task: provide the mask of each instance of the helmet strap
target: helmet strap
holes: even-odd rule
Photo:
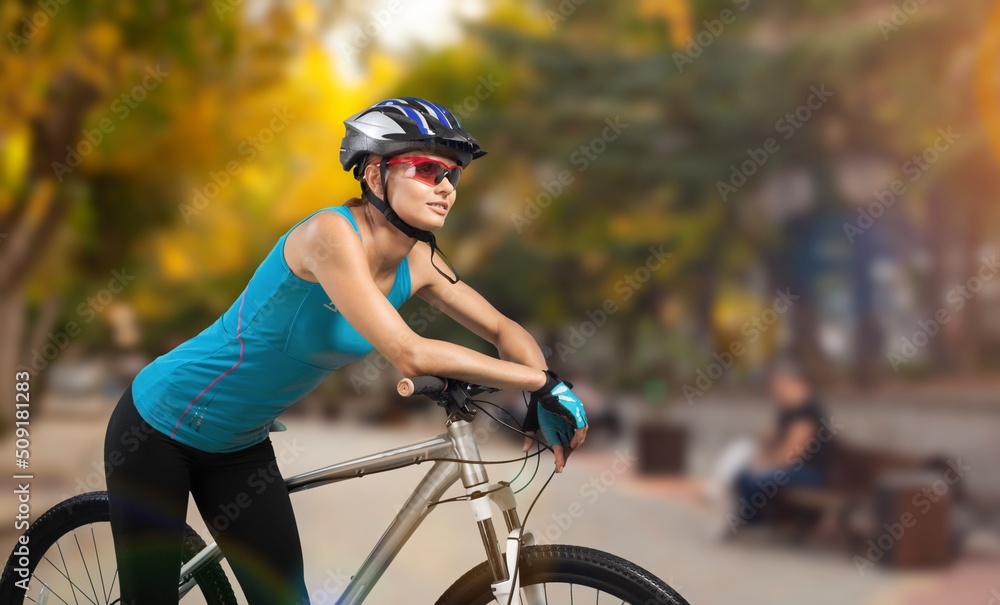
[[[435,270],[452,284],[458,283],[459,279],[458,273],[444,254],[437,245],[435,236],[432,232],[415,228],[401,219],[388,203],[388,174],[387,159],[383,157],[379,164],[380,177],[384,198],[379,198],[366,184],[362,174],[362,196],[366,200],[383,214],[389,223],[409,237],[427,243],[431,250],[431,263]],[[442,271],[433,260],[436,251],[445,262],[453,277]]]

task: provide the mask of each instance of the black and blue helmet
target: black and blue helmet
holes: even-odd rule
[[[463,129],[458,119],[445,107],[427,100],[413,97],[401,97],[381,101],[345,120],[346,133],[342,141],[340,152],[340,160],[344,170],[351,170],[356,178],[360,178],[360,167],[364,165],[365,158],[371,154],[387,157],[415,149],[419,149],[453,158],[464,168],[473,160],[485,155],[477,140]]]

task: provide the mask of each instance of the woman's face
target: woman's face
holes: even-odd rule
[[[431,185],[405,175],[412,165],[405,163],[388,165],[388,179],[389,203],[402,220],[418,229],[432,231],[440,228],[444,225],[445,219],[456,199],[456,190],[448,178],[444,178],[437,184]],[[448,165],[455,165],[456,161],[449,157],[431,154],[426,152],[413,151],[400,154],[395,158],[425,157],[434,159]],[[376,194],[382,197],[377,164],[367,169],[366,177],[372,175],[367,181]]]

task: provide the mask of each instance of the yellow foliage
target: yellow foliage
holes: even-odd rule
[[[671,219],[666,213],[651,213],[637,212],[633,214],[616,214],[611,217],[610,228],[612,237],[625,241],[644,242],[662,242],[673,234],[676,228]]]
[[[26,124],[21,124],[0,138],[0,186],[9,193],[14,191],[20,187],[27,167],[31,142],[30,131]],[[0,206],[0,211],[6,210],[7,206]]]
[[[750,291],[734,287],[723,287],[716,296],[711,313],[711,321],[715,348],[719,351],[730,352],[733,343],[740,342],[746,349],[745,361],[759,361],[772,356],[777,344],[782,322],[780,316],[776,325],[762,324],[754,324],[752,320],[761,318],[762,313],[769,308],[768,302]],[[765,325],[767,329],[760,328]]]
[[[156,256],[163,276],[166,281],[182,282],[190,279],[195,272],[195,264],[190,254],[190,231],[186,232],[175,232],[162,234],[157,238],[155,246],[157,252]]]
[[[763,310],[762,301],[746,290],[736,289],[727,289],[720,292],[715,305],[712,310],[713,322],[720,330],[737,330],[747,317]]]
[[[371,103],[383,97],[385,92],[393,84],[399,81],[404,71],[404,66],[395,57],[383,52],[372,52],[369,63],[369,77],[363,86],[371,97]]]
[[[174,308],[172,305],[165,304],[158,292],[152,289],[140,288],[134,288],[129,299],[137,315],[145,321],[149,319],[161,317]]]
[[[499,0],[494,3],[491,12],[485,20],[495,26],[506,27],[514,31],[541,36],[551,34],[551,28],[545,19],[536,14],[532,14],[531,3],[526,3],[519,0]],[[468,53],[471,57],[475,53]]]
[[[246,214],[238,204],[220,207],[217,211],[206,217],[205,227],[202,231],[202,246],[198,253],[198,270],[201,275],[224,275],[244,269],[247,261],[247,248],[250,230],[245,219]],[[204,253],[205,243],[210,247],[209,254]]]
[[[114,73],[108,69],[114,61],[118,51],[121,35],[117,27],[106,21],[97,21],[89,26],[78,35],[78,42],[79,48],[69,55],[67,63],[73,70],[78,77],[91,84],[100,91],[107,91],[113,84]]]
[[[87,49],[93,54],[95,59],[101,61],[106,61],[111,57],[119,50],[121,39],[121,32],[119,28],[111,22],[107,20],[99,20],[89,26],[84,34],[84,43]]]
[[[692,37],[692,20],[689,0],[641,0],[638,7],[639,15],[645,19],[651,20],[656,19],[661,19],[669,26],[671,44],[676,47],[682,47]]]
[[[320,23],[319,13],[314,3],[307,0],[296,0],[292,6],[292,15],[298,30],[306,34],[314,34]]]
[[[181,283],[213,276],[223,276],[246,268],[247,229],[240,215],[240,209],[214,201],[183,229],[161,233],[156,239],[154,246],[156,256],[164,281]]]
[[[4,52],[0,54],[0,85],[0,98],[4,98],[4,110],[0,112],[0,132],[22,126],[30,118],[38,115],[42,106],[44,87],[43,79],[48,77],[50,72],[42,65],[42,61],[23,55],[19,56]]]
[[[337,72],[336,64],[319,44],[308,44],[289,74],[289,81],[283,97],[296,117],[282,137],[283,145],[295,152],[291,160],[293,167],[290,181],[269,209],[272,223],[286,228],[317,208],[339,204],[358,193],[358,185],[349,174],[343,171],[339,161],[339,145],[344,132],[343,120],[381,97],[401,75],[396,61],[378,52],[370,56],[369,79],[361,86],[351,86],[344,83]]]

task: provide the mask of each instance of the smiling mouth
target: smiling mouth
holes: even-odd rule
[[[438,213],[442,215],[446,214],[448,210],[448,206],[444,203],[435,202],[426,204],[433,210]]]

